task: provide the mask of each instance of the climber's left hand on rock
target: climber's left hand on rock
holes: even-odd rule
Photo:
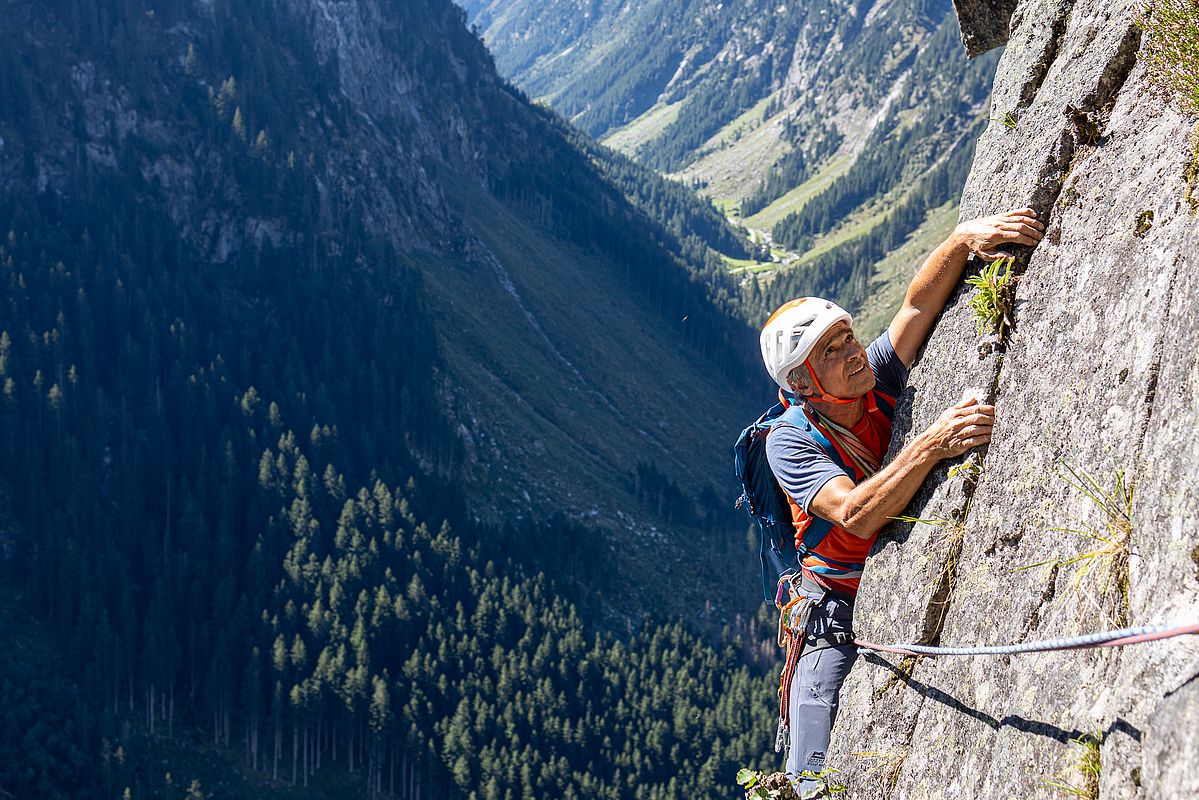
[[[993,216],[972,220],[959,224],[953,235],[975,255],[989,261],[1011,256],[1000,248],[1006,245],[1017,244],[1033,247],[1042,239],[1045,226],[1037,218],[1036,212],[1030,208],[1021,208]]]

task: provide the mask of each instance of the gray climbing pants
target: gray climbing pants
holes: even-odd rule
[[[801,797],[822,785],[820,781],[799,778],[802,772],[819,773],[823,771],[832,728],[836,718],[840,689],[857,657],[856,645],[851,644],[821,647],[810,642],[830,633],[852,632],[853,600],[840,596],[830,596],[813,606],[807,629],[809,643],[800,657],[792,683],[790,699],[790,751],[785,770],[799,788]]]

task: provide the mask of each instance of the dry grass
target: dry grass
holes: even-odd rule
[[[1084,735],[1072,740],[1068,766],[1056,776],[1060,780],[1045,780],[1041,783],[1058,793],[1087,800],[1098,800],[1102,768],[1101,757],[1101,734]]]
[[[1102,518],[1099,522],[1075,518],[1073,526],[1047,529],[1083,537],[1083,551],[1070,556],[1060,555],[1017,569],[1022,570],[1045,566],[1073,569],[1071,589],[1079,596],[1081,618],[1089,603],[1109,624],[1120,625],[1127,623],[1129,581],[1128,562],[1130,558],[1134,485],[1127,480],[1122,470],[1117,470],[1110,481],[1102,481],[1095,475],[1063,462],[1063,471],[1058,474],[1068,485],[1083,495]]]
[[[870,762],[865,771],[865,776],[874,776],[877,780],[877,784],[882,798],[890,798],[895,790],[902,767],[909,752],[906,748],[899,751],[891,752],[865,751],[854,752],[850,755]]]
[[[896,521],[912,524],[923,524],[933,529],[928,544],[921,557],[924,561],[923,566],[929,566],[933,560],[944,553],[944,559],[939,570],[935,570],[931,576],[920,589],[921,594],[929,595],[944,586],[950,585],[955,574],[961,549],[965,536],[964,511],[960,519],[948,518],[938,515],[927,518],[919,518],[905,515],[890,518]]]

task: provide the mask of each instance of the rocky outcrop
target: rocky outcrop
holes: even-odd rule
[[[960,22],[962,31],[962,40],[968,54],[973,57],[1006,43],[1010,35],[1010,21],[1018,0],[1001,0],[997,2],[983,2],[979,0],[954,0],[954,6]]]
[[[981,387],[997,407],[997,431],[977,476],[948,464],[933,475],[908,512],[926,522],[900,526],[883,538],[864,579],[855,625],[861,638],[964,646],[1029,641],[1129,625],[1192,622],[1199,618],[1199,453],[1192,440],[1199,423],[1199,223],[1186,197],[1196,119],[1184,116],[1156,91],[1138,56],[1143,44],[1134,0],[1021,0],[1010,19],[1010,39],[999,66],[989,127],[982,139],[962,200],[963,219],[1030,204],[1048,224],[1047,237],[1032,253],[1018,253],[1012,328],[1002,343],[981,341],[965,289],[952,301],[914,371],[896,426],[898,448],[971,387]],[[862,658],[845,686],[831,758],[857,798],[1066,797],[1068,786],[1087,793],[1088,740],[1098,742],[1099,798],[1193,798],[1199,790],[1199,643],[1193,637],[1123,649],[964,659]],[[974,49],[1001,43],[1009,22],[993,5],[959,2],[964,38]]]

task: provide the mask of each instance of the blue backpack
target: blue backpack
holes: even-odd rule
[[[736,507],[744,507],[757,524],[759,531],[762,590],[766,603],[775,603],[778,582],[781,576],[798,570],[803,556],[822,542],[832,528],[831,522],[813,517],[805,532],[799,552],[795,546],[795,526],[789,501],[770,468],[766,453],[766,439],[771,429],[781,421],[807,431],[830,456],[838,466],[852,475],[836,447],[807,417],[800,402],[785,407],[781,401],[769,409],[756,421],[742,431],[734,447],[735,473],[742,487],[742,495],[737,499]]]

